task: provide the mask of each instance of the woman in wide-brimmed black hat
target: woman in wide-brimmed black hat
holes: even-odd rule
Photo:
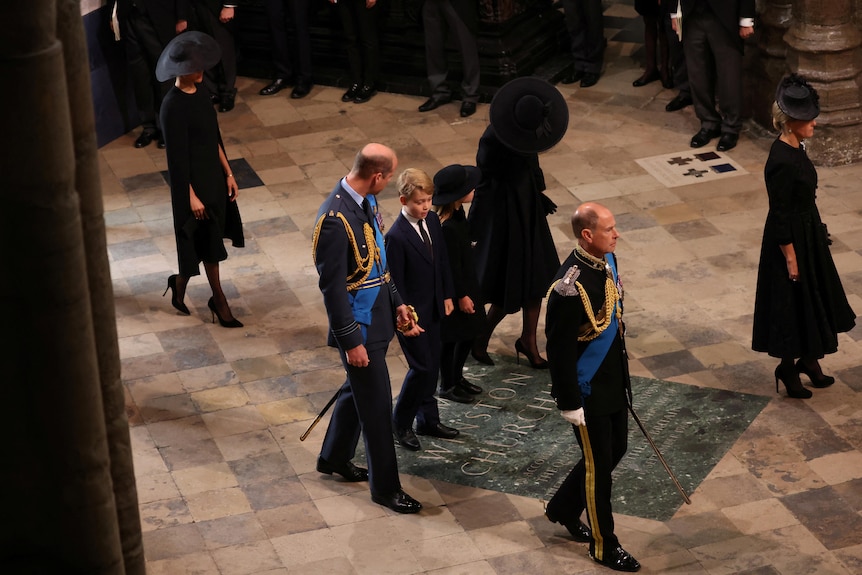
[[[472,355],[479,363],[494,364],[487,352],[489,339],[497,324],[507,315],[522,310],[523,320],[521,336],[515,343],[517,358],[523,353],[534,368],[546,368],[548,363],[539,354],[536,338],[541,302],[560,264],[546,217],[557,208],[552,201],[542,193],[545,189],[544,177],[538,161],[538,153],[548,150],[559,142],[567,130],[569,113],[565,100],[555,87],[540,78],[524,77],[510,81],[497,92],[489,108],[490,124],[480,140],[477,155],[477,166],[482,170],[482,179],[476,190],[468,218],[472,237],[475,243],[475,256],[483,301],[490,304],[485,332],[475,340]]]
[[[818,359],[837,350],[837,333],[849,331],[855,324],[855,315],[847,300],[829,249],[831,242],[815,203],[817,173],[805,150],[804,141],[812,136],[820,110],[817,91],[800,76],[792,75],[782,80],[778,87],[772,111],[774,127],[781,132],[772,146],[765,168],[765,177],[769,201],[769,209],[764,230],[756,289],[752,348],[782,360],[775,370],[776,393],[780,379],[791,398],[809,398],[813,393],[802,385],[800,374],[806,374],[814,387],[822,388],[834,384],[834,378],[823,374]]]
[[[175,77],[175,85],[165,97],[160,114],[165,140],[179,268],[179,273],[168,278],[167,287],[172,293],[172,305],[185,315],[190,313],[183,300],[189,278],[200,274],[199,265],[202,261],[212,292],[208,305],[214,321],[217,316],[222,327],[243,327],[242,323],[235,319],[228,304],[220,282],[219,262],[227,258],[223,238],[231,239],[235,247],[244,247],[244,240],[239,212],[236,203],[238,187],[228,162],[220,134],[216,114],[208,94],[200,85],[204,71],[213,67],[221,58],[219,46],[212,37],[197,31],[179,34],[164,48],[156,67],[156,76],[161,82]]]

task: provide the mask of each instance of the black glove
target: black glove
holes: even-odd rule
[[[557,205],[548,197],[542,192],[540,195],[543,208],[546,215],[549,215],[555,213],[557,209]]]

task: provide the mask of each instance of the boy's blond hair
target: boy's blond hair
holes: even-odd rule
[[[426,172],[415,168],[406,168],[398,177],[396,185],[399,195],[409,199],[417,189],[428,195],[433,195],[434,189],[433,181]]]

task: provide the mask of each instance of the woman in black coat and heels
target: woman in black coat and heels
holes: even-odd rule
[[[855,324],[855,315],[848,302],[829,250],[830,240],[815,203],[817,173],[805,150],[804,140],[813,135],[820,104],[816,91],[802,77],[791,75],[783,80],[778,88],[772,112],[774,125],[781,133],[773,144],[765,168],[765,177],[769,201],[769,210],[764,230],[756,289],[752,348],[782,360],[775,370],[776,390],[780,379],[792,398],[809,398],[813,393],[802,385],[800,374],[806,374],[814,387],[822,388],[834,384],[834,378],[824,375],[818,360],[828,354],[837,351],[837,334],[851,330]]]
[[[230,168],[220,135],[215,111],[206,90],[200,86],[204,72],[220,60],[220,48],[213,38],[201,32],[194,31],[181,33],[166,46],[156,67],[156,75],[162,81],[176,77],[175,84],[165,98],[161,108],[161,121],[165,137],[174,224],[180,274],[169,276],[167,284],[172,293],[172,305],[182,313],[189,314],[184,298],[189,278],[200,274],[199,265],[202,261],[213,294],[208,303],[214,322],[216,317],[222,327],[243,327],[233,316],[220,283],[219,262],[228,258],[222,238],[230,238],[235,247],[244,247],[244,239],[239,212],[236,203],[238,187]]]

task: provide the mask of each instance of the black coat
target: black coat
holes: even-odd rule
[[[755,299],[752,348],[778,358],[799,358],[817,359],[837,350],[837,333],[849,331],[855,324],[855,315],[848,302],[829,250],[829,240],[815,203],[817,173],[803,148],[794,148],[778,139],[773,143],[765,168],[765,177],[769,201],[769,210],[764,228]],[[799,272],[799,282],[790,281],[785,258],[779,246],[793,244]]]
[[[442,224],[443,234],[446,242],[454,290],[454,310],[451,315],[442,319],[442,340],[448,342],[469,341],[481,334],[485,326],[486,317],[484,308],[481,304],[481,298],[472,247],[470,242],[469,229],[464,210],[460,208]],[[475,312],[470,315],[459,310],[458,300],[467,295],[473,300]]]
[[[680,2],[682,3],[683,28],[685,28],[686,15],[694,12],[697,4],[706,2],[722,25],[734,38],[738,39],[741,47],[743,42],[739,35],[739,22],[741,18],[755,18],[755,0],[670,0],[667,4],[670,12],[675,13]]]
[[[151,22],[161,45],[165,46],[176,34],[176,23],[178,19],[175,0],[133,0],[116,0],[117,8],[117,17],[122,30],[129,22],[129,15],[134,4],[139,12],[146,15]],[[114,3],[110,3],[111,9]]]
[[[545,185],[537,154],[520,154],[504,146],[489,125],[480,140],[477,155],[477,165],[482,171],[482,179],[476,190],[469,214],[470,233],[475,245],[475,256],[483,303],[490,303],[500,306],[508,313],[513,313],[524,307],[527,302],[543,299],[560,263],[546,217],[553,204],[543,193]]]

